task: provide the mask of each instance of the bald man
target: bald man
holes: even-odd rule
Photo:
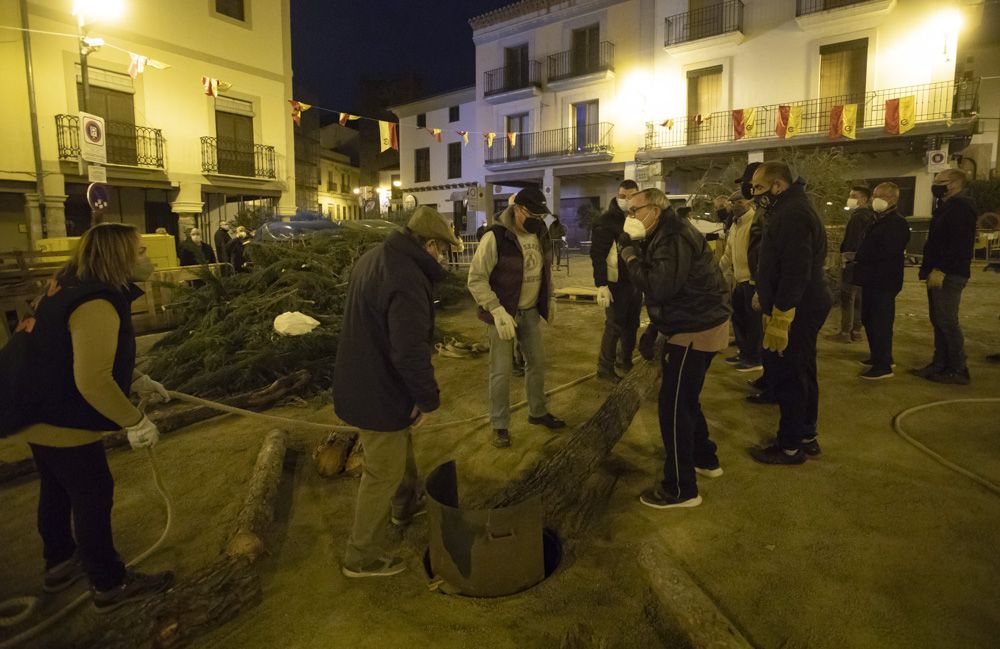
[[[969,279],[978,210],[971,198],[964,194],[968,181],[966,174],[958,169],[948,169],[936,174],[931,190],[936,200],[923,253],[919,276],[921,280],[926,280],[930,320],[934,330],[934,354],[931,362],[916,372],[919,376],[935,382],[950,384],[966,385],[971,381],[966,362],[963,334],[959,322],[959,308],[962,292]]]
[[[794,181],[789,166],[779,160],[761,163],[754,173],[751,182],[754,199],[758,207],[767,211],[767,221],[760,246],[757,289],[764,325],[763,344],[769,383],[780,406],[780,423],[775,443],[750,450],[753,460],[770,465],[800,465],[809,457],[818,457],[821,453],[817,437],[819,387],[817,382],[816,349],[817,337],[832,305],[832,298],[826,285],[823,269],[827,252],[827,237],[821,221],[806,195],[804,185]]]
[[[862,289],[861,316],[870,349],[869,357],[861,363],[869,368],[859,376],[866,380],[879,380],[893,377],[892,344],[896,297],[902,288],[906,246],[910,238],[910,231],[907,222],[897,211],[900,191],[896,184],[888,182],[879,185],[873,190],[871,205],[875,215],[874,221],[869,225],[854,257],[853,282]]]

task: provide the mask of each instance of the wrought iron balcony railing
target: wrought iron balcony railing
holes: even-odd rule
[[[541,88],[541,65],[539,61],[531,60],[525,65],[517,65],[507,66],[484,72],[484,96],[488,97],[502,93],[527,88],[532,86]]]
[[[499,136],[485,150],[486,164],[500,164],[545,158],[594,154],[604,154],[613,155],[613,124],[603,122],[579,127],[570,127],[559,129],[518,134],[513,146],[506,137]]]
[[[863,93],[756,107],[756,133],[743,136],[747,140],[777,139],[776,127],[781,107],[797,107],[801,111],[797,137],[829,133],[832,108],[837,105],[858,104],[856,129],[884,126],[886,100],[909,96],[914,97],[916,123],[947,120],[971,116],[978,111],[978,79],[969,81],[946,82],[872,91]],[[694,145],[727,143],[735,140],[732,112],[727,110],[704,115],[689,115],[647,124],[644,150],[655,150]],[[794,144],[797,138],[791,138],[788,144]]]
[[[730,0],[718,4],[671,16],[665,19],[665,46],[670,46],[733,32],[742,32],[744,7],[742,0]]]
[[[869,0],[797,0],[796,9],[796,16],[802,16],[863,3]]]
[[[105,133],[107,160],[109,164],[164,169],[164,142],[161,130],[122,122],[105,121]],[[58,153],[60,159],[76,159],[80,156],[79,133],[79,118],[75,115],[59,114],[55,116]]]
[[[608,42],[600,42],[597,47],[580,47],[548,56],[548,81],[552,82],[588,74],[614,70],[614,43]]]
[[[275,178],[274,147],[236,139],[201,136],[202,169],[203,173],[214,173],[246,177]]]

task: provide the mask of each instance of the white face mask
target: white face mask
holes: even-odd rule
[[[627,212],[629,205],[629,200],[621,197],[616,197],[616,202],[618,206],[623,212]]]
[[[879,198],[875,198],[872,202],[872,207],[875,212],[880,213],[884,212],[889,209],[889,205],[885,199]]]
[[[852,210],[857,208],[858,206],[858,200],[855,198],[848,198],[846,204],[847,207]]]

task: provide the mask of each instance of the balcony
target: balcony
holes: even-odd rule
[[[555,54],[548,57],[548,72],[547,79],[548,87],[553,90],[562,90],[614,77],[614,43],[608,42],[600,42],[597,47],[577,48]]]
[[[201,137],[202,171],[207,174],[214,174],[271,179],[275,179],[274,146],[255,144],[251,141],[238,140],[229,138]]]
[[[105,121],[107,161],[109,165],[117,165],[164,170],[164,141],[160,129],[138,126],[128,123]],[[59,114],[55,116],[58,153],[59,159],[64,160],[78,159],[80,154],[79,135],[79,118],[75,115]]]
[[[519,134],[514,146],[511,146],[508,139],[502,136],[496,138],[491,147],[485,147],[485,164],[492,167],[503,166],[508,169],[511,165],[519,167],[533,166],[538,160],[544,160],[548,163],[573,162],[584,160],[610,160],[614,157],[613,136],[613,124],[603,122],[580,127],[570,127],[552,130]]]
[[[849,27],[854,26],[860,28],[867,22],[889,13],[897,5],[897,0],[796,0],[796,23],[804,30],[837,27]]]
[[[885,105],[886,100],[913,95],[915,99],[915,127],[906,135],[925,135],[969,130],[978,110],[978,79],[973,81],[947,82],[873,91],[857,94],[762,106],[757,107],[757,133],[751,137],[744,137],[736,144],[731,111],[720,111],[706,115],[684,116],[660,122],[647,122],[645,141],[642,152],[659,152],[648,157],[678,157],[686,154],[683,148],[695,145],[705,145],[701,152],[722,151],[829,143],[830,114],[833,106],[853,103],[858,105],[856,132],[857,141],[900,137],[884,133]],[[801,115],[798,134],[791,139],[779,138],[775,132],[780,106],[800,107]],[[845,139],[837,138],[837,144],[845,144]]]
[[[507,66],[484,72],[484,98],[491,103],[498,103],[526,98],[540,94],[541,83],[541,65],[539,61],[531,60],[525,65],[519,65]]]
[[[731,0],[718,4],[671,16],[665,19],[665,40],[664,47],[668,52],[675,53],[691,51],[719,45],[740,43],[743,39],[743,22],[744,6],[742,0]]]

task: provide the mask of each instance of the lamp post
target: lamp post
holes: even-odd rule
[[[113,19],[119,17],[123,12],[124,7],[121,0],[74,0],[72,14],[77,17],[78,25],[80,61],[81,69],[82,101],[80,107],[83,112],[89,112],[89,100],[90,92],[89,81],[88,58],[89,54],[98,49],[104,42],[100,39],[92,39],[87,36],[88,24],[101,19]]]

